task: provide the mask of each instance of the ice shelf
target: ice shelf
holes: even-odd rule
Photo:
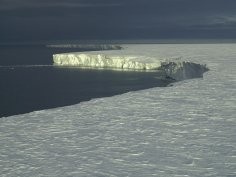
[[[206,66],[199,64],[182,60],[178,58],[169,59],[162,60],[164,59],[157,59],[144,56],[120,55],[109,55],[100,53],[96,54],[92,53],[81,53],[72,53],[54,54],[53,57],[54,65],[59,66],[65,66],[84,67],[97,68],[120,69],[124,70],[155,71],[160,71],[164,72],[166,76],[172,78],[176,80],[180,80],[198,77],[202,77],[204,72],[208,70]]]

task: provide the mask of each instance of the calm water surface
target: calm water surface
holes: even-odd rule
[[[78,49],[63,49],[47,48],[43,46],[1,46],[0,53],[0,117],[25,113],[37,110],[47,109],[62,106],[70,105],[95,98],[109,96],[137,90],[160,86],[166,86],[172,81],[168,80],[164,80],[160,77],[160,73],[150,72],[120,71],[86,69],[63,67],[58,67],[52,66],[52,54],[54,53],[78,51]]]

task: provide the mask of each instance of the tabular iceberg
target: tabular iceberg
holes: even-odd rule
[[[138,70],[159,71],[164,73],[168,77],[172,78],[176,80],[180,80],[198,77],[202,77],[203,73],[208,70],[205,65],[197,64],[192,62],[182,61],[178,58],[170,59],[166,60],[160,59],[156,60],[158,59],[143,56],[117,55],[108,55],[100,53],[96,54],[92,53],[66,53],[62,54],[57,54],[53,55],[53,60],[55,65],[60,66],[75,66],[80,67],[103,68],[115,69],[132,70]]]

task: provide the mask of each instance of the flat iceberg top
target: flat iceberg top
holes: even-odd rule
[[[113,50],[97,51],[77,52],[68,53],[54,54],[53,57],[56,56],[56,57],[61,56],[69,56],[67,55],[74,56],[84,55],[91,56],[106,56],[106,58],[111,58],[119,60],[120,59],[125,59],[136,62],[143,63],[158,63],[166,61],[177,61],[181,59],[181,56],[172,56],[160,55],[157,50],[155,53],[152,49],[151,44],[150,47],[150,51],[148,50],[137,50],[137,46],[138,47],[142,48],[143,45],[121,45],[122,50]],[[148,43],[147,45],[144,46],[148,46]]]

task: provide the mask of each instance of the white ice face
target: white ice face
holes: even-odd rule
[[[112,56],[101,54],[80,53],[69,53],[65,54],[57,54],[53,55],[53,60],[55,65],[70,66],[90,67],[95,68],[103,68],[120,69],[124,69],[143,70],[156,70],[161,67],[161,63],[162,62],[158,61],[151,63],[147,63],[143,61],[139,61],[142,56]]]
[[[151,56],[167,57],[178,56],[195,63],[206,63],[211,70],[204,74],[204,79],[195,79],[176,82],[173,87],[155,88],[133,92],[106,98],[96,99],[71,106],[33,112],[28,114],[14,116],[0,119],[0,175],[5,176],[92,176],[126,176],[135,177],[158,176],[163,177],[176,176],[188,176],[192,177],[205,176],[231,177],[236,176],[236,95],[236,44],[178,44],[166,45],[129,45],[127,49],[138,54],[145,53]],[[118,54],[113,51],[114,56]]]

